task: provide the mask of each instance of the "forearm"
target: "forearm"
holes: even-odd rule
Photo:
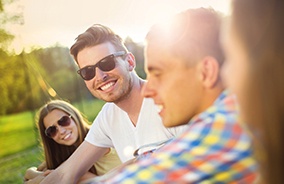
[[[58,183],[76,183],[76,167],[72,166],[69,166],[68,162],[67,161],[62,164],[56,169],[43,179],[41,183],[43,184]]]
[[[40,171],[38,171],[36,167],[32,167],[28,169],[27,170],[24,177],[25,184],[39,184],[45,177],[46,176],[50,173],[52,172],[52,170]]]
[[[86,181],[95,177],[96,177],[96,175],[90,172],[85,173],[79,180],[79,184],[80,183],[85,181],[86,183]]]
[[[100,148],[90,144],[90,143],[84,141],[70,157],[68,160],[67,160],[54,171],[45,178],[42,182],[43,184],[58,183],[74,183],[78,182],[81,177],[86,173],[87,173],[89,169],[100,157],[106,153],[108,149],[106,148]]]

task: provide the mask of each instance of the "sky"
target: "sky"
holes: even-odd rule
[[[94,24],[99,23],[108,26],[123,38],[130,37],[136,42],[143,42],[146,34],[152,25],[177,13],[190,8],[207,7],[211,7],[226,14],[230,14],[230,0],[18,0],[7,7],[7,11],[14,12],[22,12],[24,23],[23,25],[17,25],[9,26],[8,30],[17,37],[10,46],[13,51],[20,52],[25,48],[25,50],[38,47],[46,47],[53,46],[57,44],[64,46],[69,47],[74,43],[74,39],[81,33]]]

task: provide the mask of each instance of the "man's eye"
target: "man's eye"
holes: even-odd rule
[[[160,77],[161,76],[161,72],[154,72],[151,74],[155,77]]]

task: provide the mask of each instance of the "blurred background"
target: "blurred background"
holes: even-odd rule
[[[108,26],[125,39],[126,45],[136,58],[137,65],[136,70],[139,76],[145,79],[143,50],[144,46],[144,38],[151,25],[183,10],[199,7],[212,7],[226,14],[230,13],[229,0],[147,0],[143,1],[137,0],[83,0],[79,1],[57,0],[0,0],[0,128],[0,183],[22,183],[25,170],[29,167],[39,165],[43,159],[34,119],[38,108],[51,99],[62,99],[71,103],[84,113],[91,123],[104,103],[91,95],[85,86],[84,81],[75,73],[78,69],[69,53],[69,49],[77,35],[83,32],[94,23],[100,23]]]

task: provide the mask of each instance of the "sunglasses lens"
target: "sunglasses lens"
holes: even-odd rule
[[[97,67],[101,70],[107,72],[113,70],[115,67],[115,57],[113,54],[106,57],[100,61],[95,65],[91,66],[87,66],[79,70],[78,71],[82,78],[87,81],[90,80],[95,77],[96,73],[96,67]]]
[[[103,59],[105,60],[100,61],[99,65],[98,65],[100,70],[105,71],[110,71],[114,69],[115,67],[115,63],[114,59],[115,59],[114,57],[110,57],[108,58]]]
[[[56,135],[57,131],[56,126],[52,126],[48,127],[45,131],[45,134],[49,137],[54,137]]]
[[[57,130],[56,126],[52,126],[48,127],[45,131],[45,133],[47,136],[52,138],[53,137],[56,135],[58,130]],[[68,116],[63,116],[62,118],[58,120],[58,125],[61,126],[69,126],[71,122],[71,118]]]
[[[64,116],[59,120],[58,121],[58,125],[63,126],[69,126],[71,122],[70,119],[70,117],[68,116]]]
[[[83,79],[86,80],[90,80],[95,77],[95,67],[93,66],[90,66],[86,67],[80,70],[80,74]]]

